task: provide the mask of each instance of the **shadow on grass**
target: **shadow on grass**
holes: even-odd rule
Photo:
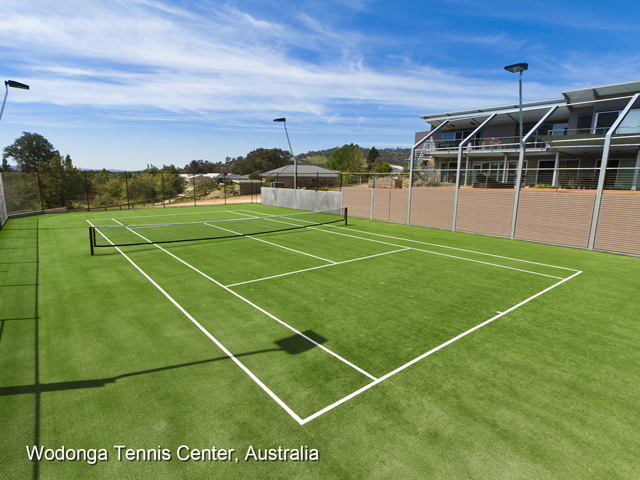
[[[220,357],[181,364],[133,372],[107,378],[64,382],[42,383],[37,382],[31,385],[0,387],[0,396],[27,394],[39,394],[48,392],[102,387],[106,385],[115,383],[119,379],[187,367],[205,364],[213,362],[232,359],[226,355]],[[295,355],[310,350],[327,341],[324,337],[310,330],[303,332],[274,342],[279,348],[266,349],[250,352],[235,354],[235,358],[271,352],[284,352]]]

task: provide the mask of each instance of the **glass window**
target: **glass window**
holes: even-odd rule
[[[596,114],[596,120],[595,129],[594,133],[600,134],[607,133],[608,129],[610,128],[618,117],[620,112],[618,110],[613,112],[600,112]]]
[[[449,141],[453,141],[455,140],[456,132],[444,132],[442,135],[442,140]]]
[[[640,133],[640,109],[633,109],[628,112],[627,116],[623,120],[615,133],[618,134],[629,134]]]
[[[568,123],[556,123],[558,124],[553,124],[552,128],[550,132],[550,135],[566,135],[568,127]]]

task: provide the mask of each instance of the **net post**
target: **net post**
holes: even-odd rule
[[[89,230],[90,244],[91,256],[94,256],[94,231],[93,233],[94,227],[89,226]]]
[[[344,207],[344,216],[345,226],[347,226],[347,218],[348,220],[347,209],[349,207]]]

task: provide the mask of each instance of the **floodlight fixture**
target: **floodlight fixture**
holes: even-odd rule
[[[290,153],[292,156],[294,160],[294,190],[297,190],[297,160],[292,150],[291,145],[286,127],[286,118],[277,118],[272,121],[276,122],[283,123],[288,142],[290,149]]]
[[[2,119],[2,115],[4,110],[8,94],[9,87],[20,89],[29,90],[29,86],[25,84],[11,80],[7,80],[3,83],[5,83],[5,89],[6,89],[2,107],[0,110],[0,120]]]
[[[18,82],[10,80],[6,80],[8,81],[5,81],[5,85],[7,85],[9,87],[21,89],[29,90],[30,87],[28,85]]]
[[[528,64],[526,63],[519,63],[517,64],[511,65],[504,67],[504,69],[512,73],[517,73],[528,70]]]

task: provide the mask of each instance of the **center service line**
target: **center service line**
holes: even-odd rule
[[[182,263],[235,296],[279,323],[307,340],[344,363],[350,366],[359,372],[371,379],[376,381],[376,377],[373,376],[359,367],[345,359],[339,355],[323,346],[301,332],[250,301],[199,270],[157,244],[153,244],[153,245]],[[153,243],[138,233],[125,226],[129,230],[151,244]],[[121,223],[114,219],[112,219],[118,223]]]
[[[321,260],[331,264],[336,264],[337,262],[320,257],[307,253],[290,248],[286,247],[249,235],[242,234],[219,226],[208,223],[204,223],[205,225],[235,234],[236,235],[240,235],[248,238],[287,250]]]

